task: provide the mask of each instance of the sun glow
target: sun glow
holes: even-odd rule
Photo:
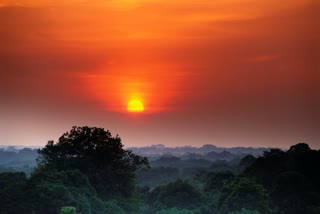
[[[143,103],[139,100],[137,99],[136,99],[129,101],[129,102],[127,106],[127,111],[130,112],[142,112],[144,111],[144,107]]]
[[[168,64],[160,64],[150,65],[142,63],[135,64],[129,61],[130,66],[117,63],[104,66],[100,69],[95,70],[91,73],[85,73],[81,74],[81,81],[88,86],[88,90],[86,92],[91,98],[99,103],[99,108],[106,111],[121,113],[134,113],[155,114],[165,111],[171,110],[170,105],[170,100],[179,96],[180,91],[176,89],[181,80],[181,66]],[[164,72],[162,72],[165,70],[173,71],[168,74]],[[177,74],[172,76],[172,72]]]

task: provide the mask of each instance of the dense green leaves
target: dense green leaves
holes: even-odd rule
[[[71,206],[65,206],[67,207],[62,207],[60,213],[61,214],[77,214],[76,208]]]
[[[262,213],[270,213],[271,211],[269,205],[269,197],[265,189],[260,185],[256,183],[252,180],[245,178],[240,178],[239,180],[231,184],[227,185],[221,190],[221,194],[219,200],[218,206],[221,213],[225,213],[234,212],[243,208],[251,210],[256,210]]]
[[[40,213],[58,213],[61,207],[71,205],[77,207],[81,211],[87,211],[88,214],[92,207],[90,201],[93,198],[97,196],[95,191],[89,182],[87,177],[77,170],[61,171],[42,169],[40,169],[35,172],[30,180],[30,182],[34,189],[33,194],[33,198],[36,200],[32,203],[36,204],[35,210]]]
[[[156,208],[163,207],[172,208],[177,207],[175,208],[188,209],[197,209],[203,202],[204,198],[201,192],[187,182],[181,180],[177,180],[177,181],[164,186],[160,186],[156,188],[150,192],[147,198],[147,202]]]

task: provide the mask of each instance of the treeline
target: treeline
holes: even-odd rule
[[[16,149],[13,147],[6,147],[8,148],[4,148],[0,149],[0,172],[25,172],[29,177],[36,166],[36,158],[38,157],[38,153],[36,149],[24,148],[20,149]]]
[[[176,157],[171,156],[169,157],[163,156],[158,159],[154,160],[149,160],[150,168],[144,168],[137,170],[136,175],[136,179],[138,184],[142,186],[146,186],[152,188],[160,185],[164,185],[174,181],[180,179],[191,181],[197,176],[201,173],[216,172],[223,172],[227,171],[237,175],[242,172],[257,159],[251,155],[247,155],[241,159],[240,158],[236,158],[229,161],[223,160],[211,161],[203,159],[183,159]]]
[[[210,160],[223,159],[223,160],[227,159],[231,160],[232,159],[250,154],[254,156],[258,156],[262,155],[264,151],[271,149],[267,148],[260,147],[262,148],[242,147],[232,147],[228,148],[224,147],[218,147],[211,144],[207,144],[200,147],[185,146],[179,147],[168,147],[159,143],[158,145],[147,146],[143,147],[129,147],[128,149],[132,151],[138,155],[145,156],[152,159],[162,156],[172,156],[179,157],[183,159],[189,159],[191,158],[196,159],[200,158]]]
[[[29,178],[22,172],[10,172],[0,173],[0,213],[7,214],[25,213],[46,214],[74,214],[78,213],[87,214],[129,213],[154,214],[211,214],[215,213],[228,214],[266,214],[270,213],[289,214],[301,213],[312,214],[320,213],[320,150],[311,150],[307,144],[301,143],[294,145],[287,151],[273,149],[265,151],[261,157],[246,156],[236,163],[230,162],[215,162],[203,167],[202,162],[187,167],[181,158],[171,157],[151,161],[124,149],[119,136],[113,137],[110,132],[100,128],[84,127],[74,127],[70,131],[62,135],[57,142],[50,141],[44,148],[38,150],[39,158],[36,169]],[[222,166],[219,170],[218,164]]]
[[[249,155],[253,157],[261,156],[263,152],[270,149],[264,148],[238,147],[227,148],[219,147],[208,144],[201,147],[193,147],[189,146],[179,147],[167,147],[163,145],[154,145],[146,147],[133,147],[129,148],[133,153],[148,158],[150,165],[153,170],[147,171],[146,170],[138,172],[138,184],[145,185],[152,187],[162,184],[165,184],[178,178],[192,177],[198,171],[202,169],[213,171],[218,171],[229,170],[235,173],[242,171],[243,167],[238,167],[240,160],[244,157]],[[38,156],[38,149],[32,148],[27,148],[11,146],[0,146],[0,172],[25,172],[29,178],[37,165],[36,160]],[[156,178],[145,182],[141,180],[140,183],[140,174],[147,179],[158,170],[174,172],[175,170],[174,176],[170,176],[162,181],[158,182]]]

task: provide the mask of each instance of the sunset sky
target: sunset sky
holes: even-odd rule
[[[142,146],[156,144],[164,144],[170,146],[214,144],[218,146],[275,146],[285,148],[299,142],[307,142],[311,147],[320,148],[320,2],[315,0],[103,0],[0,0],[0,145],[45,145],[48,140],[56,140],[74,125],[80,126],[84,125],[102,127],[110,130],[113,135],[119,134],[126,146]],[[135,112],[128,112],[128,103],[132,100],[142,108]]]

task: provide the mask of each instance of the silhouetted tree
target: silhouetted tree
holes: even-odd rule
[[[119,196],[130,196],[134,189],[134,181],[135,171],[140,167],[148,165],[147,159],[136,155],[129,151],[124,149],[119,136],[113,137],[109,131],[106,131],[102,128],[90,127],[84,126],[86,127],[74,127],[68,132],[62,135],[56,143],[49,141],[47,145],[39,151],[40,156],[39,161],[40,166],[49,169],[63,170],[74,169],[78,169],[88,177],[91,183],[101,197],[106,198],[113,198]]]
[[[270,194],[271,199],[275,207],[277,213],[289,213],[293,214],[308,213],[318,213],[320,206],[320,171],[318,170],[320,167],[320,151],[312,150],[306,143],[298,143],[298,144],[291,146],[287,152],[277,149],[270,150],[269,152],[265,152],[263,157],[259,157],[245,172],[242,176],[253,177],[267,189]]]
[[[291,146],[289,150],[288,149],[288,153],[294,153],[296,154],[308,152],[311,150],[308,144],[304,143],[298,143],[298,144]]]
[[[268,157],[280,157],[286,154],[285,153],[283,150],[279,149],[273,149],[275,148],[271,149],[268,151],[264,151],[263,153],[263,157],[267,158]]]

